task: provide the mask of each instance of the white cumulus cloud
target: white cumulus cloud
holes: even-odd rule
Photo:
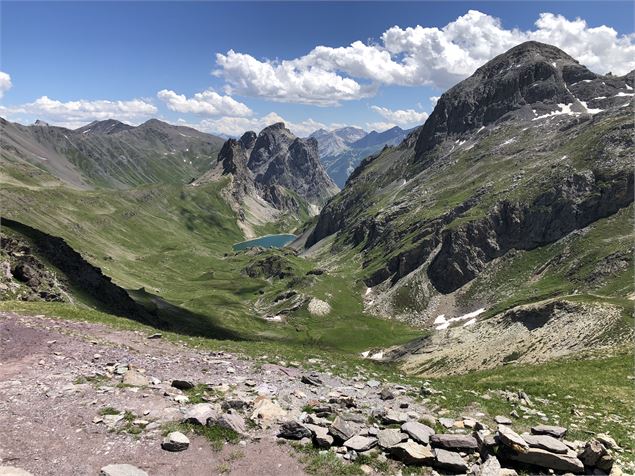
[[[475,10],[469,11],[441,28],[420,26],[404,28],[395,25],[382,33],[378,44],[365,44],[357,40],[350,45],[337,47],[317,46],[304,56],[280,61],[260,60],[250,55],[231,50],[216,57],[218,67],[214,74],[226,80],[226,92],[266,98],[271,100],[323,105],[329,105],[373,95],[380,84],[412,86],[430,85],[445,89],[472,74],[476,69],[495,56],[524,41],[535,40],[556,45],[597,73],[624,74],[635,68],[635,35],[619,35],[615,29],[604,25],[595,27],[589,26],[585,20],[578,18],[571,20],[553,13],[542,13],[536,21],[534,30],[506,29],[500,19]]]
[[[169,110],[178,112],[209,116],[220,116],[243,117],[252,115],[253,111],[247,106],[229,96],[224,96],[210,90],[194,94],[192,98],[187,98],[185,95],[179,94],[171,90],[163,89],[156,94],[158,98],[165,103]]]
[[[419,112],[412,109],[400,110],[392,110],[384,107],[376,106],[371,106],[371,109],[379,114],[392,123],[400,125],[410,126],[423,124],[430,114],[423,112]]]
[[[101,100],[80,100],[64,102],[44,96],[33,101],[22,105],[3,108],[3,113],[7,113],[12,116],[19,115],[41,119],[54,124],[73,128],[94,120],[103,120],[112,118],[124,121],[137,122],[148,118],[157,113],[157,108],[147,100],[135,99],[123,101]]]
[[[4,97],[4,93],[11,89],[12,85],[11,78],[9,74],[5,72],[1,71],[0,72],[0,98]]]
[[[287,120],[275,112],[271,112],[265,115],[257,117],[223,117],[216,119],[204,119],[197,123],[188,125],[201,131],[236,137],[240,136],[246,131],[251,130],[258,132],[270,125],[279,122],[284,122],[286,126],[296,135],[300,137],[306,137],[318,129],[324,129],[331,130],[348,126],[348,124],[342,124],[338,123],[326,124],[309,118],[299,122]]]
[[[371,96],[375,93],[376,86],[371,84],[362,84],[351,78],[342,76],[331,70],[326,69],[303,60],[275,62],[271,61],[260,61],[250,55],[238,53],[231,50],[225,55],[218,53],[216,58],[219,68],[213,73],[226,81],[226,93],[262,97],[273,101],[292,102],[325,106],[335,105],[342,101]]]

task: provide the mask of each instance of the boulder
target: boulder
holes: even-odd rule
[[[150,383],[149,379],[142,373],[135,369],[131,369],[123,375],[122,383],[126,385],[143,387],[149,385]]]
[[[304,383],[308,385],[319,386],[323,384],[323,383],[318,373],[312,373],[308,375],[303,375],[301,378],[301,382]]]
[[[458,453],[438,448],[434,450],[436,459],[434,465],[441,469],[456,473],[467,473],[468,465]]]
[[[246,434],[246,429],[245,422],[242,416],[232,411],[222,415],[215,420],[212,418],[207,421],[208,426],[216,425],[225,428],[229,429],[237,433],[242,435]]]
[[[606,434],[597,434],[595,438],[607,448],[612,449],[619,449],[619,446],[614,439],[610,436]]]
[[[515,451],[520,452],[525,452],[530,446],[516,433],[512,429],[505,425],[499,425],[498,430],[498,437],[501,443]]]
[[[416,441],[423,444],[428,444],[429,442],[430,436],[435,434],[434,430],[428,426],[418,422],[412,421],[404,423],[401,427],[401,431],[406,433]]]
[[[405,439],[407,439],[407,435],[406,435],[397,429],[384,429],[377,432],[378,445],[382,448],[389,448],[399,443]]]
[[[452,428],[454,425],[455,420],[450,418],[439,418],[439,423],[446,428]]]
[[[172,381],[171,386],[178,389],[183,390],[187,390],[195,387],[194,383],[188,380],[178,380],[178,379]]]
[[[570,451],[566,454],[557,454],[538,448],[529,448],[525,453],[519,453],[511,452],[508,456],[511,460],[558,471],[578,473],[584,472],[584,464],[576,457],[575,453]]]
[[[378,440],[376,438],[363,436],[359,435],[356,435],[344,442],[344,446],[349,449],[359,452],[367,451],[372,448],[376,445]]]
[[[100,476],[148,476],[148,473],[135,466],[128,464],[111,464],[101,468],[100,472]]]
[[[206,425],[208,419],[216,417],[215,411],[211,404],[205,403],[200,403],[192,406],[184,415],[183,422],[202,426]]]
[[[563,427],[547,425],[538,425],[531,428],[531,433],[539,435],[543,434],[545,435],[549,435],[556,438],[562,438],[567,433],[567,429]]]
[[[551,436],[547,435],[532,435],[524,432],[521,436],[524,441],[531,447],[541,448],[554,453],[567,453],[569,448],[561,441]]]
[[[349,440],[351,438],[357,433],[357,428],[352,425],[343,419],[339,416],[337,416],[331,425],[329,429],[329,433],[336,438],[343,441]]]
[[[468,435],[454,434],[436,434],[430,436],[430,444],[435,447],[451,450],[471,452],[479,448],[476,439],[473,437]]]
[[[399,424],[408,421],[408,417],[406,413],[397,411],[390,409],[381,417],[384,424]]]
[[[169,433],[164,439],[161,446],[165,450],[173,452],[177,452],[185,450],[189,447],[190,442],[188,438],[182,433],[177,431]]]
[[[307,428],[303,425],[295,421],[290,421],[282,423],[278,436],[283,438],[295,440],[300,440],[303,438],[309,438],[312,436],[312,432]]]
[[[269,399],[265,398],[257,399],[251,417],[252,421],[260,421],[263,425],[267,426],[276,421],[286,416],[287,412],[281,408],[278,404],[273,402]]]
[[[383,400],[390,400],[395,398],[395,395],[391,389],[387,387],[384,387],[381,391],[379,395],[380,399]]]
[[[495,455],[490,455],[481,465],[478,473],[476,474],[479,476],[500,476],[501,468],[500,462],[498,460]]]
[[[410,440],[391,447],[389,451],[394,458],[406,464],[429,464],[433,462],[435,458],[431,450],[428,446],[421,445]]]
[[[328,434],[328,429],[324,427],[312,424],[306,424],[305,427],[310,431],[312,435],[312,439],[315,445],[319,448],[329,448],[333,444],[334,440],[333,436]]]
[[[578,458],[583,462],[585,466],[591,467],[595,467],[602,456],[607,455],[608,453],[605,447],[596,438],[586,443],[584,449],[578,454]]]

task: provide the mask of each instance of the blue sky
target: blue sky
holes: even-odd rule
[[[396,124],[408,128],[423,122],[434,105],[434,98],[492,57],[529,38],[556,44],[598,73],[624,73],[634,68],[633,12],[631,2],[338,2],[233,2],[1,2],[1,12],[0,115],[25,123],[39,118],[70,127],[111,116],[135,124],[153,116],[215,132],[234,135],[247,128],[259,129],[271,121],[283,119],[302,136],[317,128],[355,125],[368,129],[383,129]]]

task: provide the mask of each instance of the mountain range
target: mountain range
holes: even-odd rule
[[[453,428],[450,441],[467,438],[477,426],[470,415],[492,414],[487,423],[507,430],[501,411],[513,417],[519,425],[570,424],[573,441],[591,430],[613,433],[625,449],[620,458],[635,458],[627,448],[632,421],[617,414],[629,411],[633,401],[627,378],[632,374],[633,312],[634,132],[633,117],[634,75],[598,75],[555,46],[529,41],[494,58],[442,94],[425,124],[407,131],[397,128],[380,133],[348,128],[298,138],[282,122],[228,140],[154,119],[135,127],[113,120],[97,121],[73,131],[41,122],[28,126],[0,120],[0,197],[4,222],[0,250],[0,286],[3,310],[83,319],[129,328],[131,319],[167,332],[163,344],[194,344],[205,350],[205,372],[212,363],[243,385],[242,389],[293,403],[293,418],[304,413],[324,428],[358,422],[366,434],[369,419],[388,426],[425,418],[410,408],[435,408],[439,415],[461,415],[460,422],[433,419],[431,434]],[[282,381],[246,383],[239,366],[227,368],[227,352],[261,356],[254,361],[263,377],[284,368]],[[548,469],[559,457],[575,463],[575,471],[584,473],[583,455],[559,447],[560,453],[528,449]],[[245,239],[295,234],[289,247],[238,249]],[[511,467],[536,473],[537,460],[514,453],[530,467],[509,462],[507,448],[496,454]],[[457,453],[462,473],[471,465],[485,466],[478,451],[466,458]],[[282,388],[292,378],[323,400]],[[309,435],[296,420],[281,429],[295,437]],[[329,384],[338,372],[349,372],[352,385]],[[198,399],[208,384],[192,385],[190,397]],[[304,364],[320,366],[320,375],[300,371]],[[422,388],[389,386],[399,378]],[[255,403],[230,405],[234,416]],[[401,428],[382,428],[402,442]],[[135,345],[150,348],[142,334]]]
[[[317,140],[320,159],[326,168],[328,174],[339,187],[343,188],[348,177],[364,158],[377,152],[384,147],[398,144],[414,129],[404,130],[397,126],[382,132],[372,131],[368,133],[364,130],[352,127],[347,127],[330,131],[321,129],[309,135]]]

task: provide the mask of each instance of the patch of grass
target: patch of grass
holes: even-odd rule
[[[292,446],[299,455],[300,462],[304,465],[305,472],[315,476],[355,476],[363,474],[359,465],[345,462],[338,458],[333,451],[326,451],[322,452],[310,445],[302,445],[298,443],[292,443]]]
[[[113,415],[117,415],[121,413],[121,411],[109,406],[108,406],[99,410],[99,412],[98,412],[100,416]]]
[[[205,426],[186,423],[172,422],[163,426],[162,431],[164,436],[173,431],[179,431],[185,434],[192,433],[202,436],[208,440],[215,451],[220,451],[224,447],[225,443],[236,444],[240,441],[240,435],[233,430],[216,425],[212,426]]]
[[[189,389],[184,390],[184,394],[185,393],[189,399],[190,403],[195,404],[202,403],[206,401],[210,398],[210,393],[207,389],[207,385],[203,384],[198,384],[193,387]]]
[[[105,375],[96,374],[94,375],[78,376],[74,381],[75,385],[81,384],[90,383],[97,386],[109,380]]]

